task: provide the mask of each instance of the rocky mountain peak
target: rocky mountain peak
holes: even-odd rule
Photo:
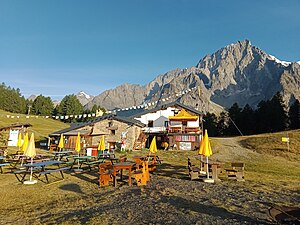
[[[114,89],[108,90],[97,96],[86,106],[91,108],[93,104],[98,104],[108,109],[123,108],[151,102],[153,106],[166,103],[166,101],[179,101],[194,108],[196,104],[203,112],[214,112],[218,113],[222,107],[229,108],[236,102],[241,106],[248,104],[255,108],[261,100],[267,100],[273,97],[275,93],[279,91],[283,93],[285,101],[288,104],[292,96],[300,100],[300,77],[299,64],[282,61],[258,48],[252,45],[249,40],[243,40],[226,46],[211,54],[204,56],[195,67],[173,70],[158,76],[153,80],[144,86],[128,84],[124,84]],[[178,94],[190,89],[193,88],[188,94]]]

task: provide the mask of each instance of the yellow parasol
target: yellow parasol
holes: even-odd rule
[[[211,156],[212,155],[212,151],[208,136],[207,130],[205,130],[205,132],[204,136],[201,141],[199,151],[198,153],[207,157]]]
[[[102,135],[102,137],[100,141],[98,146],[98,150],[103,151],[105,150],[105,144],[104,135]]]
[[[64,148],[64,139],[63,134],[61,134],[58,146],[61,150],[62,149]]]
[[[34,133],[32,133],[30,139],[30,140],[27,147],[26,152],[25,150],[24,155],[28,157],[33,158],[36,156],[36,152],[34,138]]]
[[[208,157],[212,155],[212,151],[208,136],[208,133],[206,129],[205,132],[205,133],[203,138],[202,138],[200,146],[199,151],[198,153],[202,155],[206,156],[207,160],[207,178],[209,178],[208,165]]]
[[[78,152],[78,155],[81,149],[80,140],[80,133],[79,131],[76,139],[75,150],[75,151]]]
[[[24,139],[21,149],[24,153],[26,151],[28,144],[28,140],[29,142],[28,137],[28,133],[26,133],[24,137]]]
[[[20,131],[18,135],[17,148],[18,146],[20,151],[22,144],[23,140],[22,139],[22,135]]]
[[[31,158],[31,164],[33,164],[33,159],[36,155],[36,152],[34,138],[34,133],[32,133],[30,139],[29,143],[24,153],[24,155]],[[31,172],[30,175],[30,179],[29,181],[25,181],[24,184],[34,184],[38,182],[36,180],[32,180],[33,173],[33,169],[34,168],[30,167]],[[28,135],[27,136],[28,138]]]
[[[156,137],[155,135],[154,138],[153,138],[151,143],[150,146],[149,151],[152,153],[156,153],[157,152]]]

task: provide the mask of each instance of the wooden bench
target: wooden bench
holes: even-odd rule
[[[127,161],[127,155],[121,155],[119,158],[118,162],[123,162]]]
[[[147,168],[146,167],[148,166],[148,162],[142,162],[142,168],[135,171],[134,172],[134,179],[135,179],[138,186],[142,186],[146,185],[148,180],[149,180],[149,174],[147,174],[147,172],[149,173]]]
[[[3,172],[2,166],[3,167],[10,166],[10,163],[1,163],[0,166],[0,170],[2,174]]]
[[[105,161],[103,160],[96,160],[92,161],[86,161],[81,163],[84,164],[88,166],[90,171],[92,171],[92,170],[93,167],[97,167],[98,168],[100,163],[102,163]]]
[[[28,170],[20,168],[21,169],[16,170],[13,172],[15,176],[19,182],[23,183],[24,180],[26,175],[31,173],[30,170]]]
[[[70,167],[62,167],[60,168],[54,169],[50,169],[43,171],[39,172],[39,175],[45,175],[45,177],[48,184],[49,182],[48,175],[52,173],[59,172],[60,172],[62,179],[64,179],[63,171],[66,170],[70,169],[68,168]]]
[[[231,164],[231,168],[229,168],[225,169],[228,179],[233,179],[239,181],[244,181],[244,163],[242,162],[232,162]]]

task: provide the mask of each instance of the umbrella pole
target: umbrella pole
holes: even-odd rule
[[[78,161],[77,159],[78,163],[78,171],[79,169],[80,165],[79,161],[79,158],[80,156],[78,151]]]
[[[151,152],[149,152],[148,157],[148,162],[149,164]]]
[[[201,172],[203,168],[202,167],[202,162],[203,158],[201,154],[200,156],[200,170]]]
[[[206,157],[207,161],[207,177],[209,180],[209,170],[208,161],[208,157]]]
[[[30,179],[30,183],[32,181],[33,171],[32,165],[31,167]],[[31,164],[33,164],[33,158],[31,158]]]

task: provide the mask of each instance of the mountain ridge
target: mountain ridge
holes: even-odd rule
[[[212,112],[219,113],[225,108],[229,108],[232,104],[236,102],[241,106],[248,104],[255,108],[259,102],[263,100],[268,100],[273,97],[276,92],[282,92],[284,101],[288,106],[295,99],[300,100],[300,67],[299,62],[290,62],[282,61],[251,44],[250,40],[243,40],[226,46],[211,54],[205,55],[196,65],[189,68],[182,69],[178,68],[157,76],[151,81],[144,85],[126,83],[114,88],[105,91],[96,96],[85,105],[86,108],[91,108],[94,104],[102,106],[109,110],[121,108],[126,108],[151,103],[152,107],[172,101],[177,101],[195,108],[199,108],[203,112]],[[183,95],[177,95],[183,91],[192,89]]]

